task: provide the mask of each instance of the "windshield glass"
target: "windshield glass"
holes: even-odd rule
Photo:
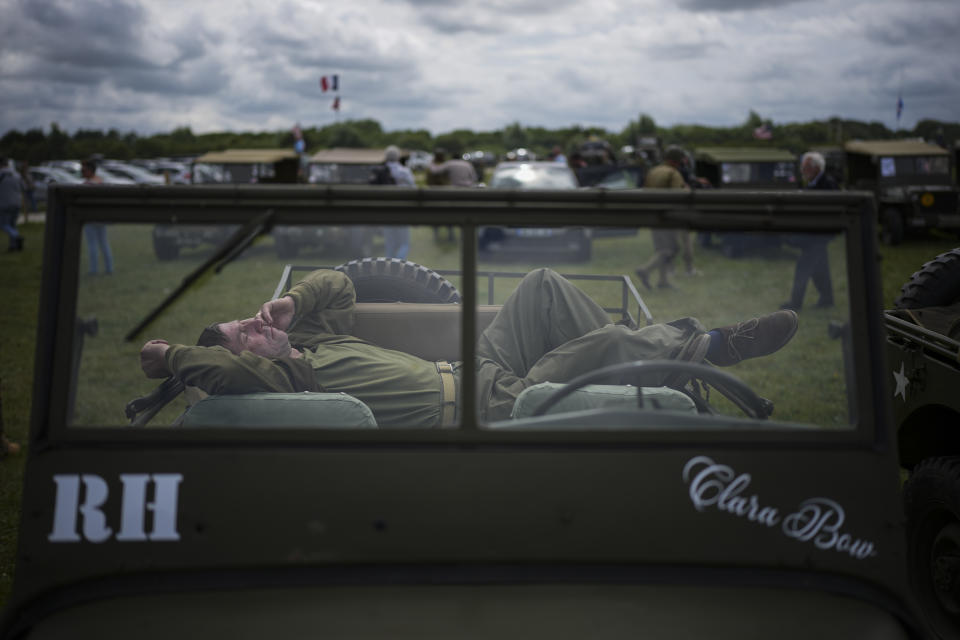
[[[578,186],[575,174],[566,166],[556,163],[511,163],[498,166],[495,170],[490,184],[491,188],[516,189],[572,189]]]
[[[764,182],[783,183],[789,184],[796,182],[795,164],[791,162],[724,162],[722,166],[721,180],[723,184],[752,183]]]
[[[882,177],[924,176],[945,175],[949,173],[949,156],[906,156],[882,157],[880,161]]]
[[[237,229],[237,225],[86,224],[80,253],[70,425],[86,427],[122,426],[143,415],[143,405],[126,414],[127,402],[149,394],[169,375],[184,388],[149,421],[148,428],[298,425],[313,428],[455,428],[468,421],[484,428],[542,428],[541,407],[565,383],[616,364],[646,362],[584,381],[586,388],[547,410],[556,428],[573,428],[555,418],[581,410],[604,414],[575,422],[576,429],[731,428],[789,423],[831,429],[850,427],[854,419],[848,406],[853,380],[844,360],[849,319],[845,240],[842,234],[695,232],[669,228],[560,226],[484,227],[478,235],[476,342],[476,411],[469,416],[462,413],[465,366],[461,351],[462,229],[451,227],[278,225],[215,275],[201,277],[132,340],[124,339]]]

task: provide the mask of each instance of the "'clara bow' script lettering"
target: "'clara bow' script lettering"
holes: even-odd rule
[[[803,542],[812,542],[816,548],[846,553],[857,559],[863,559],[877,555],[876,547],[873,542],[854,538],[841,530],[846,516],[843,507],[835,501],[821,497],[810,498],[801,503],[795,512],[782,516],[777,508],[762,505],[757,494],[746,494],[751,482],[751,476],[746,473],[738,474],[728,465],[719,464],[707,456],[695,456],[684,465],[682,476],[684,481],[689,484],[689,495],[694,508],[700,512],[713,508],[767,527],[779,526],[785,536]]]

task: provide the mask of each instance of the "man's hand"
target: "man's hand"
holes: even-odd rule
[[[260,320],[267,325],[281,330],[286,331],[292,322],[295,308],[293,297],[285,296],[280,298],[266,302],[262,305],[257,315]]]
[[[148,378],[166,378],[172,374],[167,365],[165,359],[165,355],[170,345],[164,340],[149,340],[142,348],[140,354],[140,364],[142,369]]]

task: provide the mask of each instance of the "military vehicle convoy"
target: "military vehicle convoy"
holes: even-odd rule
[[[31,431],[14,589],[0,620],[0,638],[117,637],[631,637],[924,638],[931,628],[909,586],[909,561],[878,279],[873,199],[862,193],[765,193],[718,189],[691,192],[431,190],[337,186],[327,188],[250,186],[232,188],[54,187],[48,212]],[[786,345],[771,354],[718,368],[698,349],[672,351],[663,359],[585,366],[584,376],[532,385],[520,394],[509,418],[485,420],[477,337],[518,289],[476,260],[481,226],[570,227],[592,225],[638,230],[570,273],[570,280],[611,317],[605,331],[631,342],[681,332],[728,354],[758,335],[753,318],[777,309],[794,265],[703,256],[704,277],[684,294],[643,301],[619,274],[632,272],[639,244],[655,227],[719,233],[830,234],[837,306],[805,317]],[[268,394],[253,385],[191,398],[194,421],[175,423],[185,401],[178,400],[147,424],[131,425],[122,410],[128,400],[156,387],[140,367],[141,348],[149,338],[190,346],[208,323],[250,317],[299,278],[248,247],[273,225],[380,226],[401,221],[412,226],[414,264],[360,259],[344,272],[362,298],[424,279],[437,300],[350,303],[349,287],[321,294],[349,327],[332,339],[394,349],[424,349],[413,355],[438,366],[429,408],[455,410],[445,426],[414,418],[391,421],[362,391],[313,368],[320,391]],[[158,261],[149,253],[152,226],[176,215],[180,225],[240,225],[207,272],[183,261]],[[79,276],[85,223],[109,223],[116,246],[129,247],[124,269],[108,283]],[[303,368],[296,358],[231,355],[220,347],[200,347],[238,366]],[[462,242],[453,251],[435,248],[431,227],[453,224]],[[541,314],[548,331],[519,337],[521,347],[555,340],[548,327],[564,311],[546,306]],[[76,318],[99,314],[100,330],[77,350]],[[516,273],[566,272],[569,264],[531,261]],[[387,391],[403,381],[364,371]],[[843,341],[830,323],[848,327]]]

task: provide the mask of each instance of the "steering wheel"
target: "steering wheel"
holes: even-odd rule
[[[772,414],[773,406],[771,402],[759,396],[743,382],[734,376],[719,369],[700,363],[672,360],[649,360],[622,363],[598,369],[576,377],[550,396],[533,412],[531,416],[542,416],[561,400],[586,385],[596,383],[612,377],[622,378],[626,376],[647,377],[658,375],[666,375],[686,379],[695,378],[709,384],[732,402],[750,418],[765,420]],[[701,413],[713,411],[702,398],[691,396]],[[642,387],[637,384],[638,405],[642,407],[643,403]],[[688,391],[677,389],[689,395]]]

